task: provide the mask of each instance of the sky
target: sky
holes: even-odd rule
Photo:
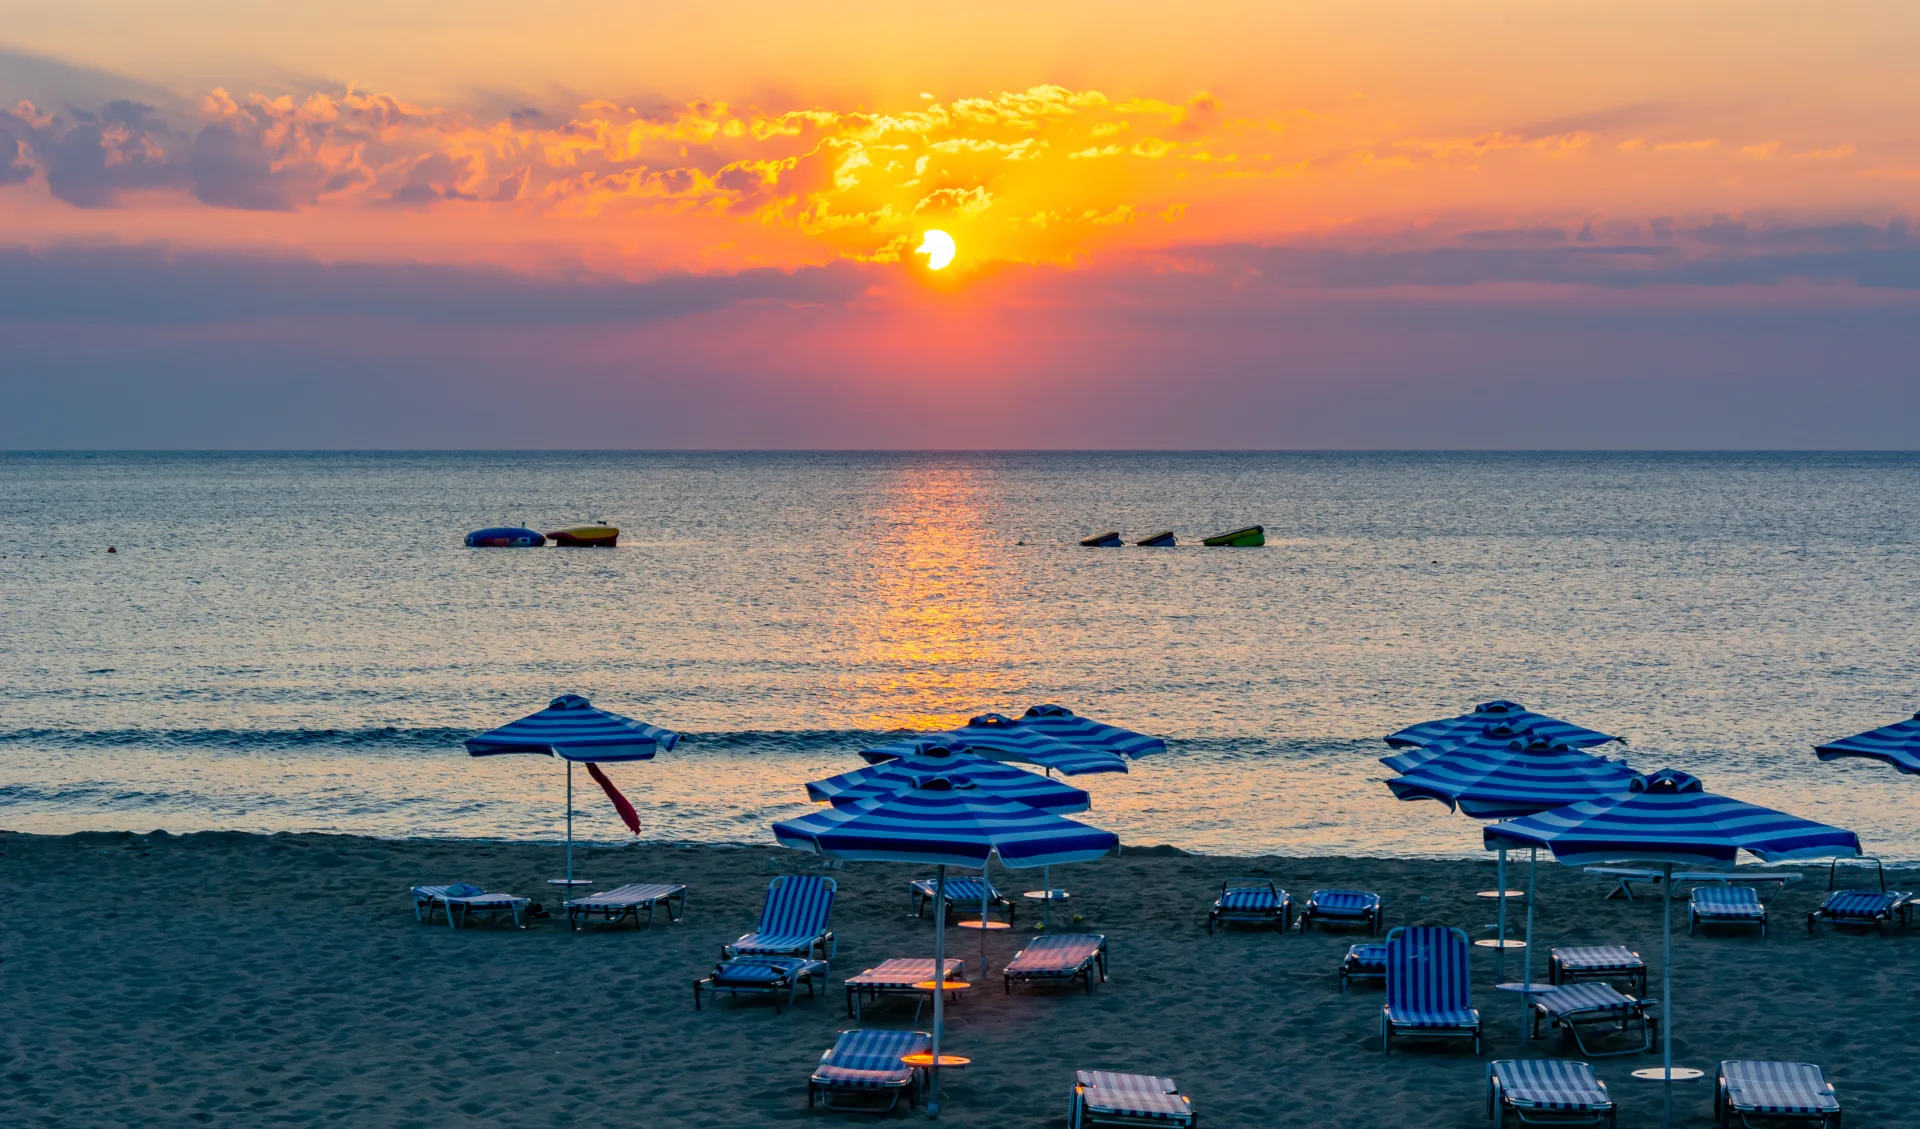
[[[879,3],[577,3],[546,10],[488,0],[358,0],[294,7],[227,0],[0,0],[0,192],[0,447],[1439,448],[1912,448],[1920,355],[1920,6],[1891,0],[1696,2],[1461,0],[1183,5],[979,3],[933,11]],[[951,233],[959,255],[939,272],[917,250],[929,228]]]

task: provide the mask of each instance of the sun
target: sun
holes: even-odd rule
[[[951,235],[938,229],[930,229],[923,234],[923,241],[914,253],[928,255],[927,267],[933,271],[938,271],[950,265],[957,252],[957,246]]]

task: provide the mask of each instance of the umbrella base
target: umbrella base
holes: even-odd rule
[[[1632,1071],[1631,1074],[1635,1079],[1651,1081],[1668,1081],[1668,1069],[1661,1067],[1651,1067]],[[1671,1081],[1688,1081],[1699,1080],[1705,1076],[1705,1072],[1697,1068],[1681,1067],[1671,1067]]]

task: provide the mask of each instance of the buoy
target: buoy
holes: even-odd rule
[[[116,548],[113,546],[109,546],[106,551],[110,554],[113,554],[117,552]]]
[[[504,548],[527,547],[537,547],[545,544],[546,539],[544,535],[534,530],[522,527],[490,527],[469,533],[465,539],[465,546],[472,547]]]

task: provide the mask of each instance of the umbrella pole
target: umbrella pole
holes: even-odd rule
[[[932,980],[934,984],[932,1049],[927,1114],[930,1119],[938,1115],[938,1075],[940,1059],[945,976],[944,970],[945,904],[945,865],[941,864],[937,871],[934,909],[935,941],[934,967]]]
[[[566,792],[566,823],[567,831],[565,887],[566,897],[570,898],[572,893],[573,865],[573,817],[574,811],[572,778],[573,774],[573,761],[567,760]]]
[[[1497,928],[1497,938],[1499,943],[1496,949],[1496,984],[1505,983],[1504,962],[1506,943],[1507,900],[1506,896],[1507,884],[1506,875],[1507,847],[1501,846],[1498,851],[1497,878],[1499,886]]]
[[[1043,931],[1050,929],[1050,912],[1052,899],[1051,894],[1052,890],[1050,878],[1050,865],[1043,866],[1043,884],[1045,897],[1043,901]]]
[[[980,978],[984,979],[987,969],[987,943],[990,897],[990,857],[982,862],[982,886],[980,931],[980,959],[979,972]]]
[[[1672,927],[1671,914],[1673,864],[1669,862],[1664,866],[1664,879],[1662,884],[1665,940],[1663,962],[1662,1010],[1662,1032],[1664,1107],[1663,1126],[1672,1129],[1672,1086],[1673,1082],[1671,1000],[1672,996],[1671,977]]]

